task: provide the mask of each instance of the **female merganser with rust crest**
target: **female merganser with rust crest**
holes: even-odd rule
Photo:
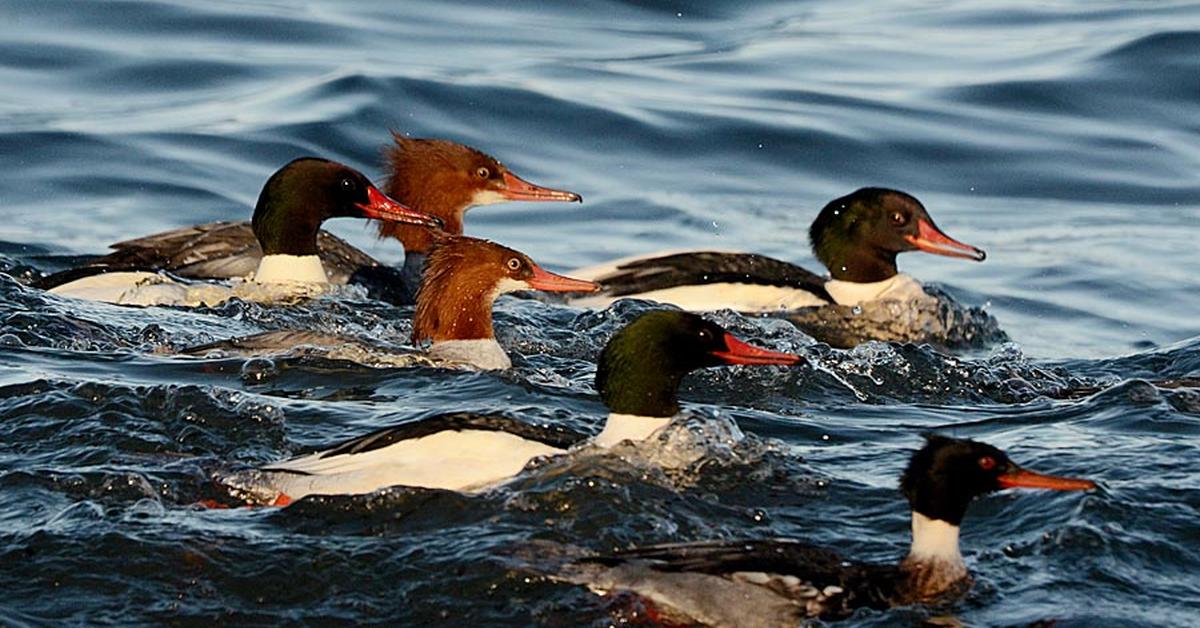
[[[594,280],[604,286],[603,292],[571,300],[573,304],[588,307],[604,307],[619,298],[637,298],[673,304],[691,311],[727,309],[751,313],[769,313],[830,304],[855,305],[877,300],[909,300],[926,295],[919,282],[897,270],[896,255],[914,250],[981,261],[987,256],[982,250],[951,239],[939,230],[919,200],[901,191],[879,188],[864,188],[828,203],[811,225],[809,236],[815,256],[829,269],[832,279],[826,279],[796,265],[756,254],[707,251],[694,251],[627,258],[603,265],[572,271],[572,275]]]
[[[438,362],[487,370],[510,368],[512,361],[494,337],[492,309],[497,296],[515,291],[532,290],[555,292],[585,292],[599,289],[597,284],[555,274],[544,270],[523,253],[489,241],[465,236],[443,236],[435,242],[427,262],[413,319],[413,344],[429,344],[427,356]],[[380,353],[357,338],[327,333],[283,329],[187,348],[184,353],[200,355],[216,350],[242,354],[278,353],[298,347],[349,347],[351,351],[341,350],[342,355],[353,353],[378,357]],[[399,355],[401,361],[409,362],[412,354]]]
[[[446,234],[461,235],[466,211],[472,207],[510,201],[550,201],[583,202],[577,193],[534,185],[516,175],[495,158],[473,148],[445,140],[408,138],[393,132],[394,145],[385,150],[389,175],[383,187],[388,196],[418,211],[442,220]],[[259,266],[263,252],[250,221],[221,221],[172,230],[113,244],[115,251],[85,265],[110,270],[164,270],[180,277],[195,279],[232,279],[250,276]],[[437,235],[424,226],[384,218],[380,225],[380,235],[401,240],[406,252],[404,267],[399,271],[381,263],[354,246],[322,229],[317,235],[317,251],[330,284],[352,283],[366,286],[374,296],[399,304],[413,304],[425,258]]]
[[[1092,481],[1044,475],[1020,468],[998,449],[984,443],[930,435],[925,446],[913,455],[899,485],[912,508],[912,542],[908,555],[895,565],[853,563],[845,560],[836,552],[790,540],[776,539],[668,544],[577,558],[555,568],[551,577],[585,585],[599,592],[632,591],[650,600],[658,610],[684,622],[718,626],[796,626],[806,617],[840,618],[859,608],[885,609],[894,606],[948,601],[968,588],[971,580],[959,549],[959,527],[972,499],[1004,488],[1035,488],[1068,491],[1095,489]]]
[[[439,228],[440,220],[402,205],[382,193],[362,173],[339,163],[315,157],[304,157],[289,162],[270,177],[262,189],[253,215],[252,228],[264,254],[260,257],[250,283],[261,285],[284,284],[283,294],[295,287],[327,284],[326,271],[317,251],[317,232],[325,219],[347,217],[393,220]],[[44,278],[39,285],[56,294],[128,305],[213,305],[236,294],[226,287],[179,283],[156,271],[134,271],[95,265],[66,271]]]
[[[218,478],[234,495],[249,502],[282,505],[311,494],[363,494],[393,486],[434,488],[473,492],[483,490],[516,476],[533,458],[566,454],[571,447],[590,443],[607,448],[626,440],[643,440],[667,425],[678,411],[677,391],[684,374],[697,369],[726,364],[794,366],[802,357],[768,350],[744,343],[718,325],[691,314],[675,311],[656,311],[643,314],[612,337],[600,356],[595,385],[610,412],[604,430],[593,440],[561,429],[532,426],[509,417],[466,414],[443,415],[422,421],[385,428],[319,452]]]

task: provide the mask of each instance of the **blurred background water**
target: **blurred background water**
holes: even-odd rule
[[[0,541],[0,621],[11,624],[197,621],[607,624],[623,612],[580,589],[526,578],[495,558],[502,548],[535,537],[605,548],[657,541],[792,534],[878,560],[892,560],[906,545],[907,514],[894,488],[896,476],[926,428],[989,440],[1035,468],[1095,477],[1107,488],[1095,495],[998,495],[976,504],[964,533],[964,549],[979,581],[955,613],[969,624],[1178,625],[1200,622],[1200,476],[1196,472],[1200,393],[1142,382],[1200,375],[1200,252],[1200,5],[1192,2],[987,1],[587,2],[0,2],[0,264],[20,279],[51,255],[98,253],[119,239],[198,222],[247,218],[265,176],[295,156],[316,153],[377,175],[388,130],[461,141],[492,153],[530,180],[581,192],[584,205],[509,204],[473,210],[467,232],[496,239],[560,270],[631,254],[684,246],[752,250],[817,268],[806,243],[808,223],[826,201],[868,184],[900,188],[920,198],[948,234],[989,252],[985,264],[908,254],[901,269],[995,315],[1013,343],[954,357],[922,347],[870,344],[845,353],[814,344],[786,323],[723,315],[717,318],[749,338],[807,353],[815,366],[789,371],[714,370],[688,379],[683,395],[698,412],[734,417],[751,438],[735,455],[719,452],[683,486],[655,484],[619,461],[530,476],[508,490],[477,497],[395,491],[371,498],[307,500],[282,511],[202,511],[190,505],[212,491],[206,477],[225,464],[258,464],[394,422],[445,410],[502,411],[594,431],[604,413],[591,387],[592,361],[608,336],[643,307],[628,303],[599,314],[509,299],[499,305],[498,332],[519,368],[502,375],[368,367],[328,360],[199,360],[170,357],[171,347],[289,325],[404,340],[411,312],[349,295],[290,310],[235,303],[211,310],[129,309],[57,299],[0,275]],[[400,261],[402,250],[359,222],[328,225],[383,260]],[[920,610],[865,614],[856,621],[883,625],[920,620]]]

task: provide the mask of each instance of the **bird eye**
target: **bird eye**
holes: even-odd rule
[[[993,470],[996,466],[996,461],[993,457],[989,456],[982,456],[978,461],[979,467],[985,471],[989,471]]]
[[[900,226],[904,225],[907,221],[907,219],[902,213],[897,211],[891,214],[891,220],[895,225]]]
[[[520,259],[514,257],[509,259],[507,263],[508,269],[512,271],[517,271],[521,269],[522,263]]]
[[[486,167],[479,167],[475,172],[476,176],[482,179],[486,179],[490,177],[490,170]]]
[[[701,329],[697,334],[699,339],[704,342],[709,342],[713,340],[713,335],[711,331],[707,329]]]
[[[340,180],[340,186],[345,190],[354,190],[355,186],[354,182],[348,178],[344,178]]]

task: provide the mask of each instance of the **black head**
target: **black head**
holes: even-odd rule
[[[921,203],[915,198],[901,191],[881,188],[864,188],[830,202],[825,206],[811,225],[809,234],[814,254],[828,268],[835,279],[858,282],[881,281],[897,275],[895,256],[901,252],[919,250],[941,255],[982,261],[986,255],[982,250],[953,240],[940,231]]]
[[[900,487],[910,504],[912,510],[932,519],[938,519],[954,525],[960,525],[969,504],[975,497],[1006,488],[1039,488],[1055,490],[1088,490],[1096,487],[1092,481],[1044,475],[1023,469],[1011,461],[1003,451],[985,443],[964,439],[956,439],[935,435],[927,435],[925,447],[914,453],[901,479]]]
[[[670,417],[678,412],[677,390],[684,375],[697,369],[728,364],[793,365],[803,358],[794,354],[775,352],[750,345],[738,339],[719,325],[693,314],[671,310],[659,310],[644,313],[613,336],[604,348],[599,359],[596,377],[596,388],[609,410],[616,413],[656,417]]]
[[[253,227],[265,254],[316,255],[316,233],[326,219],[337,217],[378,218],[432,226],[441,224],[436,219],[408,208],[384,195],[363,174],[352,168],[332,161],[313,157],[303,157],[288,163],[270,177],[261,191],[253,217]]]

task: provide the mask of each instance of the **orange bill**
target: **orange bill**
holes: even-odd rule
[[[946,235],[931,222],[923,218],[918,220],[918,236],[908,235],[904,236],[907,241],[923,251],[939,255],[969,259],[976,261],[983,261],[986,257],[986,253],[980,249],[955,240]]]
[[[579,194],[564,190],[559,190],[535,185],[509,172],[504,172],[503,177],[505,188],[499,192],[506,199],[516,201],[543,201],[582,202],[582,198]]]
[[[1028,488],[1066,491],[1077,490],[1089,490],[1097,488],[1096,484],[1090,480],[1062,477],[1043,474],[1019,468],[1014,465],[1012,469],[998,477],[998,484],[1003,488]]]
[[[749,344],[726,332],[724,339],[726,346],[726,351],[715,351],[711,354],[730,364],[761,365],[794,365],[804,360],[801,356],[794,354],[774,351]]]
[[[600,289],[600,285],[590,281],[576,279],[553,273],[545,270],[533,263],[532,267],[533,277],[526,281],[532,289],[551,292],[594,292]]]
[[[390,198],[374,186],[368,186],[368,203],[356,205],[367,218],[426,226],[441,229],[443,225],[442,221],[435,217],[412,209]]]

